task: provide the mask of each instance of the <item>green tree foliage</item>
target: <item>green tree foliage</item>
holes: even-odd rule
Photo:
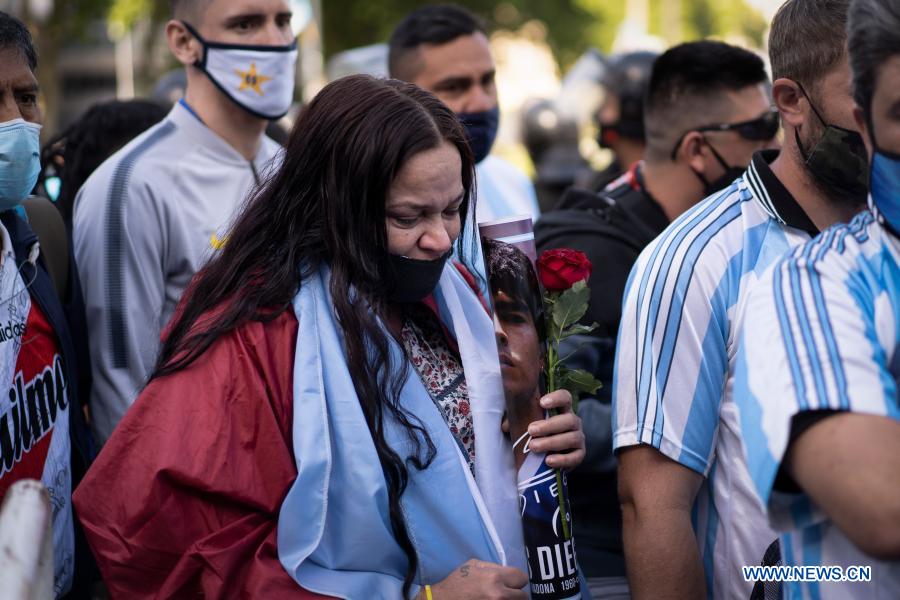
[[[110,4],[108,15],[110,27],[116,35],[117,34],[131,28],[140,20],[154,13],[157,9],[156,5],[165,3],[158,0],[109,0]]]
[[[149,20],[150,24],[149,31],[162,31],[162,26],[170,17],[170,0],[106,0],[109,4],[107,16],[108,30],[113,39],[119,38],[127,31],[133,29],[136,24],[144,20]],[[151,87],[158,77],[168,70],[180,66],[173,58],[163,65],[145,62],[142,67],[135,72],[135,86],[137,90],[145,90]],[[151,35],[141,40],[141,47],[134,50],[145,58],[155,56],[157,47],[161,45],[165,46],[165,39],[160,35]]]
[[[545,23],[548,31],[548,42],[562,67],[570,66],[590,45],[607,51],[611,48],[626,10],[626,0],[458,0],[459,4],[465,6],[486,20],[491,29],[517,29],[527,21],[537,19]],[[713,36],[718,37],[740,36],[749,44],[761,48],[767,24],[764,18],[743,0],[650,0],[650,32],[661,35],[663,3],[680,2],[681,23],[673,42]],[[421,0],[394,0],[390,2],[372,2],[368,0],[328,0],[323,2],[325,52],[327,56],[349,48],[387,41],[393,29],[406,13],[424,4]]]
[[[466,7],[485,19],[490,29],[517,29],[529,20],[537,19],[547,24],[550,33],[548,41],[561,63],[570,64],[588,47],[603,37],[610,28],[603,25],[621,2],[604,0],[458,0],[458,4]],[[328,0],[323,2],[324,38],[325,53],[329,56],[349,48],[387,41],[394,28],[407,13],[424,4],[421,0],[395,0],[391,2],[373,2],[366,0]]]
[[[764,45],[764,38],[768,25],[766,19],[743,0],[692,0],[688,2],[682,2],[683,9],[682,30],[685,39],[698,39],[708,37],[736,36],[744,39],[746,43],[761,49]],[[670,0],[657,0],[658,3]]]
[[[696,0],[686,3],[685,17],[682,22],[682,27],[686,32],[688,38],[700,39],[712,36],[718,31],[719,19],[718,11],[714,9],[714,3],[710,0]]]

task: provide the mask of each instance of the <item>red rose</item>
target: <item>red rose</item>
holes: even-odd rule
[[[576,282],[585,280],[590,276],[592,269],[592,264],[583,252],[562,248],[545,251],[541,253],[537,265],[540,279],[546,291],[559,292],[571,288]]]

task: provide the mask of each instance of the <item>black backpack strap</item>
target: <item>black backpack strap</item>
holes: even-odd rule
[[[68,284],[69,266],[69,253],[67,231],[61,215],[57,209],[48,199],[37,196],[31,196],[22,202],[30,226],[37,236],[40,244],[42,258],[53,283],[58,296],[62,302],[65,296]]]
[[[538,221],[535,228],[536,241],[539,248],[550,247],[564,247],[567,237],[580,234],[600,235],[617,240],[633,249],[638,253],[657,236],[658,232],[626,208],[629,194],[640,194],[640,192],[624,186],[613,191],[591,192],[580,190],[570,190],[589,202],[582,203],[580,207],[553,211],[545,214]]]

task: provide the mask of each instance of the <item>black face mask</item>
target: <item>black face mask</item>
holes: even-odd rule
[[[613,150],[613,146],[615,145],[623,138],[643,144],[645,139],[645,134],[642,123],[635,122],[633,119],[624,119],[614,123],[598,123],[599,131],[597,139],[598,145],[602,148]]]
[[[722,176],[712,181],[707,180],[703,174],[696,171],[693,171],[704,185],[704,197],[707,197],[731,185],[734,180],[742,176],[746,169],[746,167],[729,166],[712,145],[707,142],[706,144],[710,149],[716,159],[725,171]]]
[[[867,201],[868,189],[868,157],[861,135],[857,132],[829,124],[821,116],[802,86],[799,87],[809,102],[813,112],[825,128],[820,138],[808,152],[804,147],[795,128],[795,139],[806,169],[818,188],[828,197],[843,204],[862,205]]]
[[[420,260],[397,255],[389,254],[387,274],[388,280],[388,300],[392,302],[407,303],[421,301],[434,291],[437,286],[447,260],[452,255],[452,250],[436,260]]]
[[[612,150],[614,145],[618,142],[621,137],[621,135],[618,124],[599,124],[600,130],[597,140],[599,147]]]

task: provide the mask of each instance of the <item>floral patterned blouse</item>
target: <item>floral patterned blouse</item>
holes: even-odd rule
[[[426,306],[410,306],[405,313],[401,333],[401,340],[407,355],[417,372],[426,389],[439,409],[467,459],[470,469],[474,472],[475,445],[473,420],[470,408],[465,374],[458,353],[450,345],[436,316]]]

